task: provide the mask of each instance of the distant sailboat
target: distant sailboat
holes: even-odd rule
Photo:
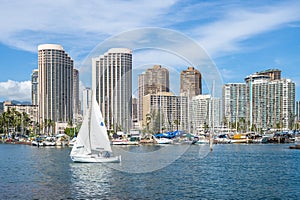
[[[101,112],[98,104],[94,94],[92,98],[92,103],[89,110],[86,115],[83,122],[79,132],[75,143],[70,154],[71,159],[75,162],[96,163],[119,162],[121,161],[121,156],[112,156],[112,151],[108,137],[107,132]]]

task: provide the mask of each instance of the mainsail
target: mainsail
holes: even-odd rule
[[[98,152],[103,151],[112,152],[112,151],[107,133],[107,130],[104,123],[102,114],[101,113],[100,108],[98,104],[94,95],[93,95],[92,99],[92,103],[91,106],[84,119],[77,138],[73,148],[72,147],[71,155],[86,155],[90,154],[95,151]]]

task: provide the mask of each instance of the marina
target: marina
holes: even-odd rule
[[[267,144],[270,143],[295,143],[297,144],[300,140],[300,135],[298,131],[280,132],[276,132],[264,134],[260,134],[255,132],[243,133],[215,133],[211,135],[207,133],[196,134],[192,134],[179,131],[172,132],[153,134],[141,134],[141,133],[133,135],[122,132],[119,137],[114,135],[109,136],[109,141],[111,145],[125,146],[130,145],[157,144],[209,144],[211,138],[212,144],[219,144],[248,143],[246,144],[259,143]],[[34,137],[11,137],[3,134],[0,140],[3,143],[24,144],[42,147],[43,146],[73,146],[76,141],[76,137],[72,138],[65,134],[61,134],[54,136],[39,135]]]
[[[300,161],[300,151],[289,149],[289,144],[240,144],[214,145],[214,152],[208,152],[200,145],[192,145],[175,161],[160,169],[146,172],[137,173],[113,169],[116,165],[121,168],[127,166],[135,171],[136,167],[142,167],[143,161],[148,165],[159,163],[158,157],[160,150],[174,147],[174,145],[166,146],[149,145],[135,146],[113,147],[114,152],[122,155],[122,167],[119,163],[105,164],[73,163],[69,156],[71,149],[67,148],[52,147],[38,148],[27,145],[0,144],[0,157],[2,165],[0,175],[0,199],[192,199],[296,199],[300,199],[299,185],[300,179],[299,165]],[[150,159],[138,160],[132,153],[140,154],[153,151],[157,156]],[[164,154],[164,160],[168,160],[171,154]],[[124,156],[124,151],[131,153],[131,157]]]

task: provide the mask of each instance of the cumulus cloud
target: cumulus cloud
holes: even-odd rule
[[[9,80],[5,82],[0,82],[0,93],[1,101],[8,100],[28,101],[31,101],[31,81],[25,81],[21,82],[10,80]]]

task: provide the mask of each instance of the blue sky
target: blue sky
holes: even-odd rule
[[[117,34],[134,29],[148,27],[157,27],[175,30],[189,37],[205,49],[220,72],[224,83],[233,82],[243,82],[244,77],[255,72],[271,68],[277,68],[282,70],[282,76],[293,80],[296,84],[296,100],[300,100],[300,36],[300,3],[296,1],[255,1],[247,2],[231,0],[225,1],[185,1],[167,0],[161,1],[135,0],[125,1],[115,0],[111,1],[55,0],[27,0],[23,1],[2,1],[0,9],[1,14],[0,23],[0,101],[11,99],[30,101],[30,77],[32,70],[37,68],[37,45],[45,43],[57,43],[62,45],[67,53],[74,59],[76,68],[80,69],[82,85],[88,85],[90,81],[84,69],[82,64],[91,51],[100,43]],[[186,68],[188,64],[178,57],[157,51],[133,51],[135,75],[154,64],[161,64],[170,68],[171,72],[171,88],[178,93],[179,82],[178,71],[172,69]],[[133,92],[137,86],[134,82]]]

